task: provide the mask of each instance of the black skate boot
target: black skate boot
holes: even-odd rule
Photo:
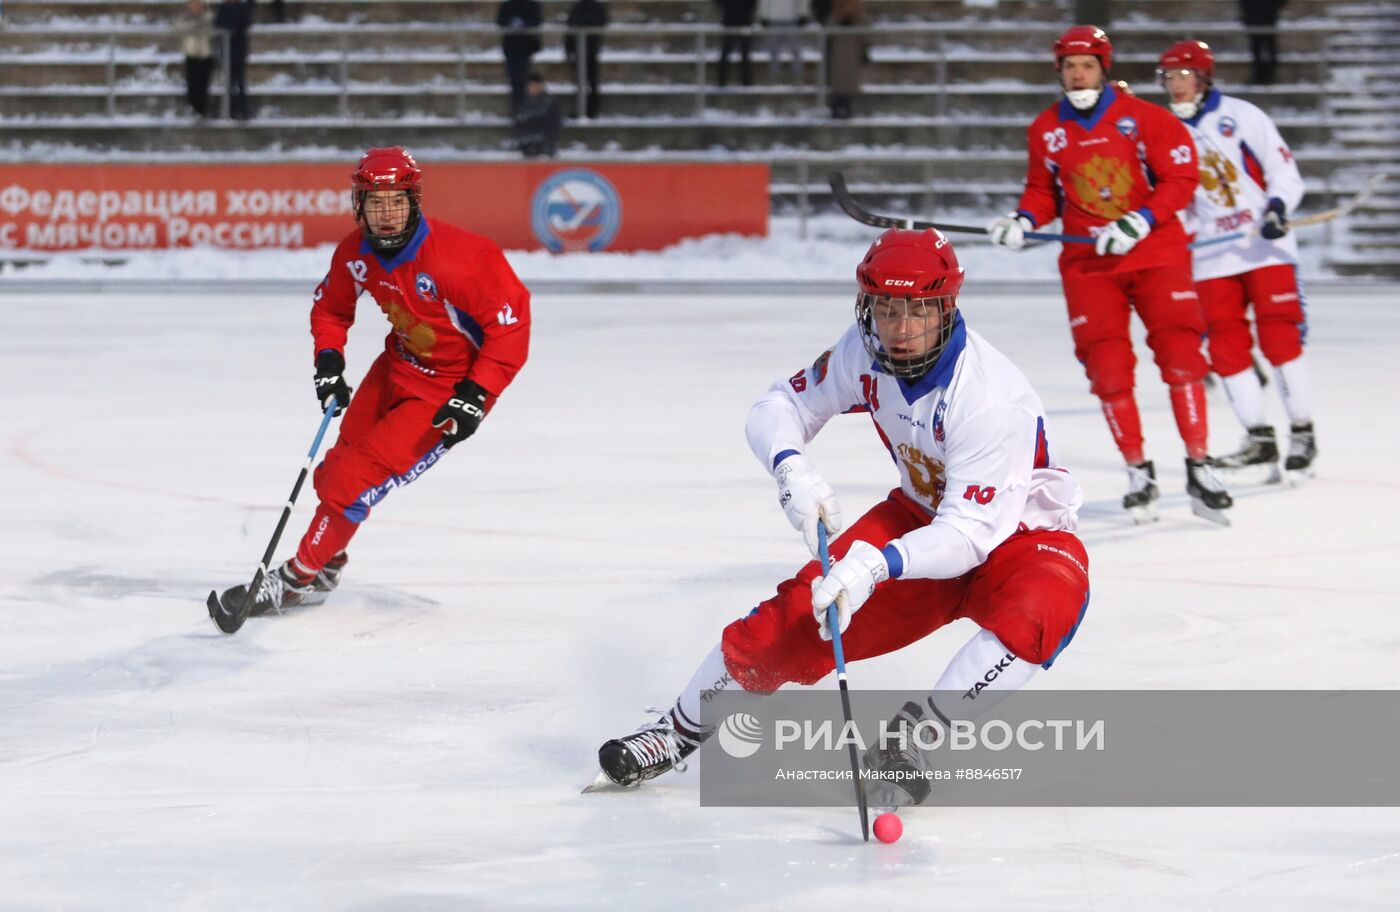
[[[321,604],[338,587],[344,568],[348,561],[347,553],[342,551],[331,559],[314,577],[311,591],[302,596],[300,604],[308,606]]]
[[[696,750],[709,735],[693,733],[677,727],[671,713],[667,712],[652,723],[645,724],[635,732],[618,739],[610,740],[600,747],[598,756],[601,773],[595,783],[584,791],[591,791],[600,786],[612,785],[622,787],[634,786],[674,769],[682,772],[687,768],[684,759]]]
[[[1223,511],[1233,506],[1233,500],[1224,485],[1211,467],[1209,459],[1197,460],[1186,458],[1187,480],[1187,492],[1191,499],[1192,510],[1196,515],[1216,523],[1227,526],[1231,524]]]
[[[255,598],[248,599],[248,585],[238,585],[225,590],[222,594],[211,592],[207,604],[209,615],[223,632],[229,634],[236,633],[248,617],[261,615],[300,604],[314,589],[314,574],[300,574],[291,560],[264,575],[258,574],[261,579]]]
[[[1270,425],[1250,427],[1239,451],[1220,457],[1211,457],[1208,461],[1222,476],[1235,483],[1248,484],[1275,483],[1282,479],[1278,464],[1279,454],[1274,430]]]
[[[1127,465],[1129,480],[1129,492],[1123,497],[1123,506],[1131,515],[1135,524],[1144,524],[1158,519],[1154,502],[1159,498],[1159,492],[1155,478],[1155,468],[1152,460],[1146,460],[1140,463],[1131,463]]]
[[[886,727],[887,735],[867,749],[862,761],[867,772],[867,792],[871,806],[878,809],[907,807],[924,804],[932,792],[932,782],[926,749],[931,749],[943,735],[941,726],[919,703],[911,701],[906,703]]]
[[[1310,421],[1291,424],[1290,433],[1290,448],[1284,464],[1285,470],[1288,474],[1290,481],[1296,483],[1313,475],[1313,462],[1317,454],[1313,425]]]

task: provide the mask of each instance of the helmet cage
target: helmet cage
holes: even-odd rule
[[[356,222],[367,242],[376,250],[385,251],[395,250],[405,245],[417,230],[421,215],[421,190],[417,187],[378,186],[363,189],[357,186],[352,195],[353,209]],[[409,211],[403,230],[392,234],[381,234],[372,230],[365,216],[365,206],[370,193],[386,190],[400,190],[407,195]]]
[[[352,209],[356,223],[369,245],[380,252],[397,250],[407,243],[417,230],[421,217],[421,184],[422,174],[411,154],[399,147],[368,150],[352,176]],[[365,208],[370,193],[381,191],[401,191],[406,192],[409,210],[403,229],[392,234],[381,234],[372,230],[365,216]]]
[[[895,376],[907,380],[917,379],[929,371],[937,362],[951,339],[956,323],[956,297],[947,294],[916,298],[876,294],[863,291],[857,294],[855,308],[856,318],[867,353],[883,368]],[[904,322],[921,320],[929,321],[938,320],[937,339],[923,352],[912,357],[898,358],[886,351],[885,345],[879,334],[878,323],[883,321],[876,307],[897,308],[888,319]],[[923,331],[914,335],[926,335],[934,329],[926,324]],[[940,287],[947,284],[947,278],[939,278],[935,284]],[[916,309],[923,313],[915,314]]]

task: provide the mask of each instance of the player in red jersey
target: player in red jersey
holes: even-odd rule
[[[1135,311],[1142,321],[1162,379],[1168,385],[1175,419],[1186,449],[1187,490],[1196,513],[1221,522],[1232,500],[1207,460],[1207,416],[1203,381],[1208,367],[1200,348],[1205,325],[1192,277],[1188,240],[1176,213],[1190,203],[1199,179],[1195,145],[1182,124],[1162,108],[1118,91],[1108,82],[1113,46],[1102,29],[1087,25],[1070,28],[1055,42],[1054,53],[1064,98],[1041,113],[1028,129],[1028,169],[1020,208],[988,225],[992,242],[1014,249],[1023,245],[1025,232],[1060,217],[1067,235],[1093,235],[1095,244],[1066,243],[1059,261],[1076,353],[1103,408],[1112,435],[1127,464],[1131,488],[1122,502],[1138,522],[1155,518],[1154,500],[1158,497],[1154,464],[1145,458],[1141,422],[1134,394],[1135,356],[1129,334],[1130,314]]]
[[[352,176],[354,214],[358,228],[336,247],[329,273],[315,291],[311,314],[317,402],[345,410],[338,440],[314,473],[319,506],[293,557],[267,575],[250,614],[321,601],[337,586],[346,560],[345,547],[374,506],[391,491],[416,480],[458,443],[471,436],[527,359],[530,326],[530,296],[493,241],[421,214],[422,172],[408,152],[398,147],[369,149]],[[353,397],[345,376],[344,348],[360,295],[367,292],[391,324],[384,351],[374,362]]]

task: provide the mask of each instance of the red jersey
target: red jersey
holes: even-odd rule
[[[1189,267],[1188,239],[1176,213],[1191,203],[1199,179],[1195,143],[1181,122],[1165,108],[1117,92],[1107,85],[1094,109],[1082,115],[1065,98],[1045,110],[1033,121],[1027,133],[1028,171],[1018,211],[1039,227],[1061,216],[1065,234],[1097,236],[1105,225],[1132,211],[1140,212],[1154,229],[1126,255],[1098,255],[1091,244],[1065,243],[1060,259],[1061,272],[1126,272],[1185,263]]]
[[[430,399],[446,397],[455,383],[468,376],[495,397],[503,391],[527,360],[530,325],[530,296],[492,240],[424,216],[408,245],[386,260],[355,231],[336,247],[329,273],[316,290],[310,319],[315,353],[329,349],[343,352],[360,293],[368,291],[393,326],[384,345],[393,379],[415,394]]]

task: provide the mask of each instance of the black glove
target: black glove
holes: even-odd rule
[[[344,380],[345,361],[342,353],[332,350],[326,350],[319,353],[316,360],[315,386],[317,399],[324,411],[333,397],[336,402],[335,415],[339,416],[350,403],[352,389]]]
[[[1285,206],[1282,200],[1277,198],[1270,198],[1264,214],[1264,219],[1260,229],[1261,236],[1269,240],[1277,240],[1285,236],[1289,229]]]
[[[445,428],[442,440],[444,446],[449,449],[474,434],[485,416],[486,390],[470,379],[463,379],[454,386],[454,394],[433,416],[432,426]]]

